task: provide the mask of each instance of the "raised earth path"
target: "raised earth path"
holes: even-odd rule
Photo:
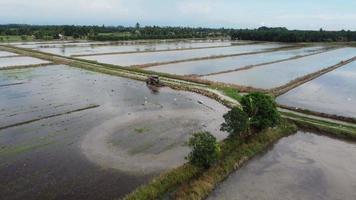
[[[86,60],[62,56],[16,47],[8,45],[0,45],[0,49],[3,50],[34,57],[41,59],[48,60],[56,64],[63,64],[88,70],[107,74],[119,76],[142,81],[145,81],[152,73],[141,70],[126,68],[118,66],[109,65]],[[206,84],[193,82],[172,77],[163,76],[161,76],[161,80],[165,85],[174,89],[180,89],[195,92],[213,98],[229,107],[240,106],[238,101],[224,94],[220,90],[211,88]],[[312,115],[306,114],[284,109],[279,109],[283,117],[297,122],[306,121],[310,124],[323,127],[328,126],[332,128],[338,128],[352,132],[356,131],[355,124]]]
[[[50,61],[56,64],[63,64],[71,66],[85,69],[97,72],[129,78],[137,80],[145,81],[151,74],[142,70],[140,71],[136,71],[117,66],[115,67],[90,61],[68,57],[45,53],[38,51],[5,45],[0,45],[0,49],[11,52],[24,55],[35,57],[41,59]],[[210,88],[207,85],[179,79],[175,78],[166,77],[162,76],[161,80],[164,84],[175,89],[182,89],[199,93],[217,100],[229,107],[238,106],[240,105],[238,101],[230,97],[225,95],[218,90]]]

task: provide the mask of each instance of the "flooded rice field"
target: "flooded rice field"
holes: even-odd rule
[[[277,98],[277,103],[284,105],[301,108],[324,113],[356,118],[356,61],[346,65],[300,86]]]
[[[167,73],[181,75],[204,75],[224,71],[238,69],[249,66],[253,65],[257,65],[291,58],[299,56],[303,56],[315,53],[324,51],[324,48],[320,46],[315,47],[301,48],[296,49],[279,51],[264,53],[249,55],[229,57],[216,59],[204,60],[196,61],[181,63],[177,63],[162,65],[146,68],[148,70]]]
[[[14,43],[9,43],[12,45],[17,47],[34,49],[47,48],[56,48],[77,46],[79,47],[83,46],[83,47],[87,46],[98,45],[106,45],[110,44],[110,42],[106,42],[90,41],[54,41],[50,42],[32,42]]]
[[[0,191],[2,199],[12,200],[23,199],[109,199],[120,198],[162,171],[181,165],[189,150],[185,143],[192,133],[201,130],[211,131],[220,140],[226,137],[226,134],[219,131],[219,126],[222,121],[222,115],[228,110],[224,106],[206,97],[192,93],[161,88],[159,93],[154,93],[146,87],[145,83],[118,77],[99,74],[61,65],[53,65],[48,67],[42,67],[0,71]]]
[[[228,47],[213,48],[201,49],[189,50],[179,51],[157,52],[152,52],[129,54],[111,55],[89,56],[79,57],[84,59],[96,61],[103,63],[118,65],[123,66],[129,66],[149,64],[175,61],[206,57],[210,57],[217,56],[234,54],[249,53],[266,50],[273,48],[277,48],[283,46],[282,44],[274,43],[266,43],[264,44],[244,45],[240,45]]]
[[[291,60],[283,62],[271,64],[247,70],[225,73],[216,75],[206,76],[202,77],[208,80],[213,81],[252,87],[257,88],[266,89],[270,89],[285,85],[291,81],[314,72],[318,71],[323,69],[337,64],[343,61],[353,58],[356,54],[356,48],[342,48],[311,56],[305,57],[299,59]]]
[[[47,61],[31,57],[23,56],[19,57],[5,57],[1,58],[0,56],[0,68],[12,67],[17,66],[24,66],[29,65],[44,64],[49,63],[51,62]]]
[[[18,55],[16,54],[11,52],[3,51],[0,50],[0,58],[3,57],[14,56]]]
[[[214,191],[208,200],[230,200],[241,199],[252,200],[256,199],[273,200],[334,200],[351,200],[356,199],[356,143],[351,143],[338,140],[331,138],[310,133],[298,132],[298,134],[282,139],[263,155],[255,157],[239,170],[234,173]]]
[[[218,46],[231,46],[233,42],[227,41],[186,41],[172,41],[144,42],[146,43],[140,42],[135,43],[133,42],[116,42],[118,43],[108,42],[105,43],[101,42],[63,43],[57,44],[46,44],[24,45],[19,47],[29,48],[40,51],[59,55],[68,56],[88,55],[93,54],[99,54],[132,52],[151,51],[156,51],[173,50],[195,48],[220,47]],[[243,41],[241,44],[248,43]]]

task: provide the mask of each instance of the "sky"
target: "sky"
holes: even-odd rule
[[[229,28],[256,28],[261,26],[278,27],[286,27],[290,29],[317,30],[321,28],[325,30],[356,30],[356,0],[0,0],[0,24],[16,23],[21,24],[88,25],[115,25],[133,26],[137,22],[143,25],[206,27],[218,28],[222,27]]]

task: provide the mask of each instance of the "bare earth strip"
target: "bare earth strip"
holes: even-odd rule
[[[16,53],[30,56],[50,61],[57,64],[62,64],[80,68],[101,73],[124,77],[132,79],[141,81],[145,81],[151,73],[143,70],[137,69],[129,69],[125,67],[115,66],[107,64],[102,64],[85,60],[73,58],[69,58],[64,56],[60,56],[48,53],[39,52],[39,51],[32,50],[10,46],[1,46],[0,44],[0,49]],[[208,88],[205,80],[193,80],[189,78],[173,76],[166,74],[161,76],[162,81],[165,85],[174,89],[184,90],[194,92],[214,99],[220,102],[229,107],[239,106],[239,103],[235,100],[223,94],[219,91],[214,89]]]
[[[18,57],[22,57],[22,55],[10,55],[8,56],[0,56],[0,58],[9,58]]]
[[[350,63],[355,61],[356,60],[356,56],[346,61],[343,61],[335,65],[329,67],[310,74],[304,76],[296,79],[290,82],[283,86],[272,89],[270,91],[277,96],[281,95],[303,84],[319,77],[325,74],[343,66]]]
[[[40,63],[40,64],[24,65],[20,65],[14,66],[4,67],[0,68],[0,71],[3,70],[21,69],[26,68],[40,67],[43,66],[55,65],[55,63]]]
[[[204,57],[194,58],[179,60],[165,62],[161,62],[151,63],[139,65],[133,65],[127,67],[145,68],[162,65],[177,63],[187,62],[203,60],[216,59],[231,57],[239,56],[250,55],[266,53],[273,52],[281,50],[285,50],[297,48],[301,48],[303,46],[297,45],[295,46],[289,46],[274,48],[262,51],[252,52],[244,53],[230,54],[214,56],[210,56]]]
[[[93,56],[110,55],[128,54],[143,53],[161,52],[176,51],[194,50],[201,49],[219,48],[224,47],[231,47],[231,45],[224,45],[220,46],[204,47],[182,48],[180,49],[175,49],[157,50],[153,50],[139,51],[135,51],[117,52],[102,53],[84,54],[76,54],[70,56],[72,57],[80,57]]]
[[[245,43],[233,43],[230,45],[225,45],[201,47],[182,48],[178,49],[174,49],[158,50],[154,50],[138,51],[114,52],[102,53],[84,54],[74,54],[70,56],[72,57],[80,57],[91,56],[110,55],[126,54],[143,53],[159,52],[176,51],[193,50],[204,49],[219,48],[224,47],[239,46],[246,45],[261,44],[265,42],[247,42]],[[104,45],[99,45],[97,45],[100,46],[105,46]],[[105,45],[106,47],[107,46],[111,45],[109,44],[110,45]]]
[[[0,130],[2,130],[10,128],[27,124],[35,122],[42,120],[51,118],[60,116],[65,115],[82,111],[92,109],[99,107],[99,105],[90,105],[88,106],[74,110],[65,112],[63,113],[55,114],[47,116],[37,118],[22,122],[20,122],[13,124],[1,127],[0,126]]]
[[[270,93],[276,96],[279,96],[305,83],[315,79],[323,75],[343,66],[352,62],[356,61],[356,56],[352,58],[345,61],[343,61],[337,64],[312,73],[306,75],[293,80],[286,84],[279,87],[274,88],[270,89],[265,89],[257,88],[249,86],[245,86],[234,84],[229,83],[224,83],[207,80],[204,80],[205,83],[210,84],[219,84],[236,88],[237,89],[241,92],[245,93],[252,92],[257,92]]]
[[[221,74],[228,73],[236,71],[240,71],[247,70],[257,67],[260,67],[266,65],[278,63],[287,61],[292,60],[299,59],[305,57],[311,56],[319,54],[324,53],[328,51],[334,50],[337,48],[329,48],[319,52],[313,53],[307,55],[291,57],[291,58],[284,59],[268,62],[259,64],[246,66],[241,68],[229,70],[223,71],[207,74],[196,76],[199,77],[208,76]]]
[[[6,87],[16,85],[20,85],[26,83],[24,82],[17,82],[19,83],[14,83],[8,84],[0,85],[0,89],[2,87]]]

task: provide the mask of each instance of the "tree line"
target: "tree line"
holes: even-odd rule
[[[106,41],[124,40],[145,39],[164,39],[187,38],[196,38],[219,37],[226,37],[230,35],[230,29],[197,28],[185,27],[170,27],[148,26],[142,27],[137,23],[134,27],[114,26],[85,26],[63,25],[56,26],[52,25],[24,25],[18,24],[0,25],[0,35],[12,35],[33,36],[37,39],[59,39],[59,34],[76,39],[86,39]]]
[[[289,30],[283,27],[277,28],[261,27],[257,29],[246,29],[234,30],[232,34],[231,33],[231,38],[234,40],[240,39],[241,40],[269,41],[280,42],[343,42],[356,41],[356,31],[352,31],[348,30],[348,31],[343,30],[339,31],[326,31],[322,29],[318,31],[296,30]]]
[[[214,28],[171,27],[148,26],[142,27],[138,23],[134,26],[129,27],[121,26],[86,26],[64,25],[30,25],[16,24],[0,25],[0,36],[32,36],[36,39],[42,40],[45,39],[59,39],[59,34],[76,39],[85,39],[105,41],[125,40],[146,39],[168,39],[191,38],[227,37],[230,37],[234,40],[249,40],[264,41],[287,42],[341,42],[356,41],[356,31],[345,30],[337,31],[326,31],[321,29],[317,31],[297,30],[289,30],[283,27],[272,28],[266,27],[261,27],[257,29],[236,29]]]

